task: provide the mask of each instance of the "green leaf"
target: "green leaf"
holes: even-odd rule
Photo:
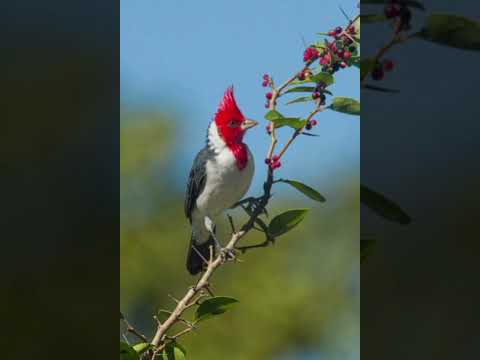
[[[355,55],[357,56],[352,56],[348,61],[347,59],[348,64],[352,65],[358,68],[360,68],[360,62],[361,60],[359,55]]]
[[[329,86],[335,83],[335,79],[333,75],[325,72],[318,72],[320,73],[316,74],[309,78],[309,81],[312,82],[318,83],[319,82],[323,82],[327,85],[325,86]]]
[[[319,192],[312,188],[302,183],[297,181],[291,180],[280,179],[279,182],[287,183],[301,192],[308,197],[314,200],[321,202],[325,202],[326,200]]]
[[[161,355],[162,355],[162,360],[185,360],[186,358],[186,353],[185,349],[176,342],[174,341],[167,344]]]
[[[375,65],[375,59],[371,58],[365,58],[367,59],[362,59],[360,62],[360,77],[362,81],[373,69]]]
[[[317,48],[320,52],[321,51],[326,48],[326,44],[322,41],[323,42],[318,42],[313,45],[313,47]]]
[[[287,126],[297,130],[300,129],[305,126],[307,121],[299,118],[278,118],[271,121],[274,123],[275,128],[279,128],[285,126]]]
[[[311,97],[313,96],[304,96],[306,97],[302,97],[296,98],[286,103],[286,105],[297,103],[313,101],[315,100]]]
[[[402,224],[408,224],[411,222],[411,218],[396,204],[392,201],[388,199],[383,195],[379,193],[374,191],[367,187],[361,184],[361,203],[368,207],[378,215],[388,220]]]
[[[367,84],[363,86],[365,87],[364,88],[371,90],[383,92],[392,93],[396,93],[400,92],[399,90],[395,89],[391,89],[378,86],[374,85]]]
[[[139,360],[139,356],[137,352],[134,350],[135,349],[126,343],[127,342],[120,341],[120,360]]]
[[[296,80],[291,83],[294,84],[315,83],[321,82],[320,81],[324,82],[327,86],[329,86],[335,83],[335,79],[334,76],[328,73],[324,72],[320,72],[318,73],[313,75],[309,77],[304,80]]]
[[[362,262],[371,254],[376,243],[376,240],[372,239],[361,239],[360,244],[361,246],[360,250],[360,254],[361,262]]]
[[[235,304],[239,302],[239,301],[233,298],[229,297],[214,297],[206,300],[202,302],[196,311],[195,317],[197,322],[205,320],[213,316],[225,313],[229,309]]]
[[[423,39],[439,44],[456,48],[471,50],[480,50],[480,23],[472,19],[462,16],[447,14],[432,14],[427,18],[426,27],[416,35]]]
[[[306,120],[303,120],[299,118],[291,118],[283,117],[283,115],[277,111],[275,110],[270,110],[265,116],[266,119],[270,121],[274,124],[275,128],[286,126],[296,129],[301,129],[306,124]]]
[[[415,0],[400,0],[399,3],[403,3],[410,7],[415,8],[422,10],[426,10],[424,5],[419,1]],[[376,4],[381,5],[385,5],[387,1],[383,0],[361,0],[361,4],[363,5]]]
[[[264,118],[271,121],[278,118],[282,118],[283,116],[282,114],[275,110],[271,110],[265,114]]]
[[[144,352],[154,347],[153,346],[151,343],[139,343],[135,345],[134,344],[133,348],[138,354],[142,354]]]
[[[308,92],[310,93],[314,91],[315,89],[315,87],[311,86],[300,86],[292,88],[291,88],[284,92],[284,94],[290,93],[303,92]],[[327,90],[323,90],[323,92],[327,94],[332,95],[332,93],[331,92]]]
[[[273,236],[273,237],[277,237],[289,231],[299,224],[304,218],[309,210],[310,209],[293,209],[285,212],[273,218],[269,225],[269,234]]]
[[[356,100],[351,98],[341,97],[335,97],[332,102],[328,107],[329,108],[335,111],[348,114],[355,115],[360,115],[360,103]]]
[[[366,15],[361,15],[361,22],[364,23],[375,23],[385,21],[387,20],[386,16],[381,14],[364,14]]]
[[[315,87],[311,86],[299,86],[297,87],[291,88],[284,92],[285,94],[295,92],[313,92],[315,89]]]

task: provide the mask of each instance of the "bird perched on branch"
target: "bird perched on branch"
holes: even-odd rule
[[[254,172],[254,162],[253,157],[248,147],[243,141],[246,131],[256,125],[257,122],[246,118],[239,109],[234,98],[233,87],[229,87],[225,93],[214,119],[208,127],[206,145],[196,156],[189,176],[184,207],[185,213],[192,226],[192,234],[187,259],[187,269],[193,276],[203,270],[206,260],[210,259],[210,246],[214,250],[223,251],[221,245],[216,238],[214,221],[216,217],[239,201],[249,189]]]

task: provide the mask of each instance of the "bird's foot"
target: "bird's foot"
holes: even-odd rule
[[[253,211],[258,207],[260,206],[263,199],[263,197],[248,197],[239,201],[235,204],[232,207],[232,209],[240,206],[244,208],[246,208],[252,211]]]
[[[232,261],[236,260],[237,256],[236,251],[233,249],[229,249],[224,247],[219,249],[219,254],[221,255],[224,262],[228,261]]]
[[[268,218],[268,213],[266,209],[262,203],[264,198],[260,197],[258,198],[252,198],[248,201],[246,206],[243,208],[248,212],[246,213],[252,214],[256,212],[260,209],[260,214],[265,214]]]

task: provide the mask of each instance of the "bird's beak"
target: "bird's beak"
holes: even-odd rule
[[[245,119],[241,125],[242,130],[246,130],[255,126],[258,125],[258,122],[250,119]]]

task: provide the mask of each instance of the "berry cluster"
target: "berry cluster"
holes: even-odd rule
[[[411,27],[411,21],[412,15],[411,11],[403,1],[399,0],[389,0],[384,9],[384,13],[387,19],[392,19],[399,18],[400,21],[398,30],[400,31],[409,30]]]
[[[278,155],[273,155],[271,159],[266,158],[265,161],[265,163],[271,167],[272,169],[276,169],[282,166],[281,165],[280,159]]]
[[[285,85],[281,87],[282,90],[296,79],[300,81],[307,80],[314,75],[310,67],[318,59],[321,72],[332,74],[343,68],[349,67],[353,63],[352,57],[357,55],[359,50],[356,36],[359,29],[355,29],[355,24],[351,21],[345,29],[338,27],[328,32],[328,36],[334,38],[330,42],[326,40],[322,43],[310,46],[303,52],[304,69],[297,74]],[[326,100],[327,84],[323,81],[318,81],[311,94],[312,99],[316,101],[317,105],[324,105]],[[262,87],[269,87],[275,92],[269,91],[265,94],[266,101],[265,108],[269,108],[273,98],[281,95],[275,87],[271,78],[268,74],[263,74]],[[280,156],[275,155],[265,159],[265,163],[273,170],[281,167]],[[311,118],[305,125],[304,130],[310,130],[317,125],[317,120]],[[270,136],[274,129],[274,123],[270,122],[266,127],[266,131]],[[291,142],[290,140],[280,154],[281,155]],[[297,131],[292,139],[299,133]],[[312,88],[307,88],[309,92]]]
[[[342,27],[338,27],[328,32],[328,35],[334,38],[331,42],[325,40],[325,47],[319,56],[320,60],[320,65],[322,65],[322,71],[327,72],[332,74],[336,72],[341,68],[345,68],[349,66],[349,60],[353,54],[357,52],[357,46],[352,37],[357,33],[353,24],[352,23],[343,30]]]
[[[264,74],[263,77],[262,87],[267,87],[272,85],[272,80],[268,74]],[[269,92],[265,94],[266,98],[265,108],[269,108],[269,102],[270,100],[273,96],[272,92]]]
[[[391,60],[384,60],[384,61],[377,63],[371,73],[372,79],[378,81],[383,79],[385,74],[385,72],[389,72],[393,70],[394,68],[394,62]]]

